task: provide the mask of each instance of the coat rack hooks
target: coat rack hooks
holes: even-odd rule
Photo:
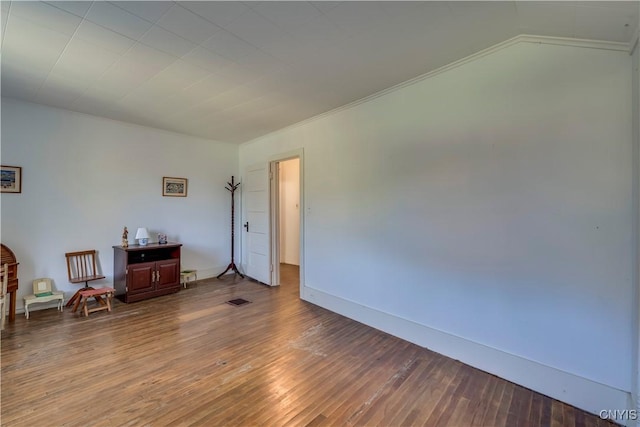
[[[227,182],[227,186],[224,188],[231,193],[231,262],[223,272],[217,276],[218,279],[231,270],[242,278],[244,278],[244,276],[238,269],[234,261],[234,255],[235,227],[235,213],[234,198],[234,194],[236,190],[240,185],[240,183],[235,184],[234,179],[232,175],[231,182]]]

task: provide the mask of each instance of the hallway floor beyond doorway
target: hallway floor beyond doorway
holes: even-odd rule
[[[296,265],[281,263],[280,266],[280,286],[287,291],[290,291],[296,295],[299,295],[300,277],[300,270],[298,265]]]

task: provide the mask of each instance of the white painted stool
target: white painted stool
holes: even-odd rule
[[[57,300],[59,312],[63,310],[64,296],[63,292],[59,291],[54,291],[52,288],[52,280],[48,278],[42,278],[33,280],[33,294],[24,296],[24,301],[25,315],[28,320],[29,316],[29,305],[36,303],[42,303]]]
[[[197,280],[197,270],[183,270],[180,272],[181,280],[182,285],[183,284],[184,288],[187,288],[187,282],[190,280]]]

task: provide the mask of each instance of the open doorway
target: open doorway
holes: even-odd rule
[[[300,158],[296,157],[273,162],[274,176],[274,192],[276,196],[274,201],[273,230],[274,243],[273,247],[274,271],[272,283],[299,295],[300,291],[301,249],[301,197]]]

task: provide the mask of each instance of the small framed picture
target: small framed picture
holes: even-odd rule
[[[0,170],[1,190],[2,193],[21,193],[21,167],[9,166],[2,165]]]
[[[187,189],[188,179],[184,178],[168,177],[163,177],[163,196],[180,197],[187,197]]]

